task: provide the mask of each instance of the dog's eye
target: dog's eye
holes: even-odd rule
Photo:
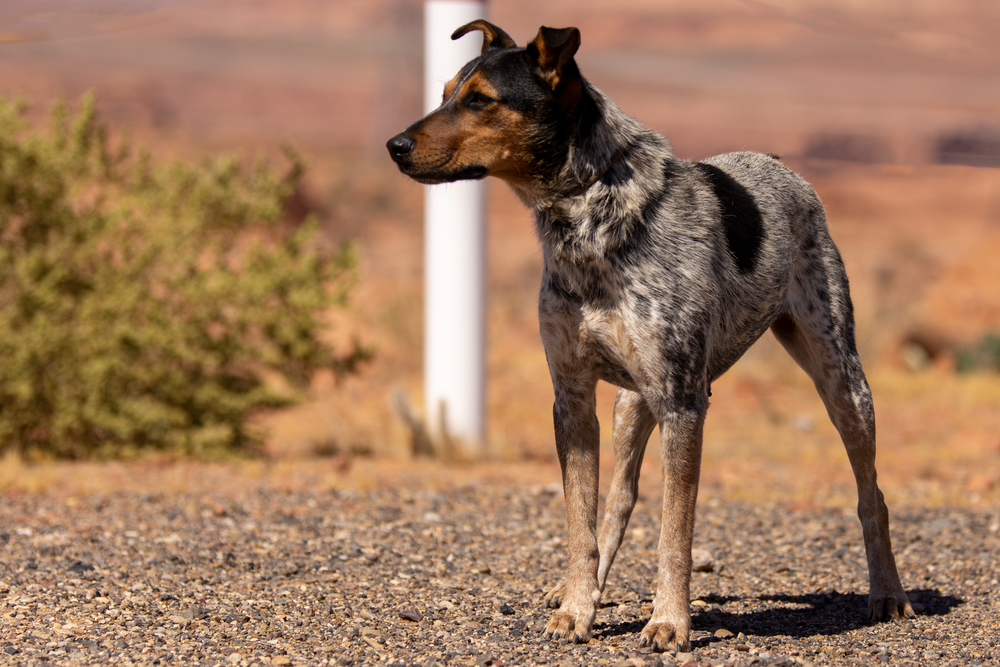
[[[475,110],[481,110],[495,101],[493,99],[479,92],[472,92],[466,97],[465,104],[468,108]]]

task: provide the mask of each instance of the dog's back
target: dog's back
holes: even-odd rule
[[[724,309],[720,315],[723,319],[720,336],[732,336],[732,343],[718,345],[710,366],[713,379],[729,368],[749,346],[779,317],[786,313],[808,310],[815,301],[841,291],[840,285],[823,289],[816,284],[820,272],[836,281],[843,270],[840,255],[827,230],[824,208],[812,187],[798,175],[767,153],[740,152],[715,156],[695,164],[718,203],[718,217],[713,217],[722,228],[731,262],[721,271]],[[839,307],[850,307],[849,303],[839,303]]]

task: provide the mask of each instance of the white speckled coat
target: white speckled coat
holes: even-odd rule
[[[556,444],[562,468],[568,520],[568,568],[564,579],[546,598],[556,610],[546,628],[548,636],[588,641],[606,579],[635,503],[640,464],[651,430],[658,425],[664,490],[655,602],[639,642],[660,650],[689,647],[691,549],[704,423],[712,384],[769,328],[814,382],[846,447],[855,474],[870,576],[869,617],[874,620],[914,615],[899,578],[891,549],[887,509],[876,483],[874,409],[855,345],[853,313],[843,262],[827,231],[824,209],[812,188],[773,156],[749,152],[725,154],[696,163],[675,158],[666,139],[639,124],[581,76],[573,58],[580,43],[579,31],[545,29],[524,49],[494,25],[479,20],[456,31],[456,37],[476,28],[484,33],[484,50],[447,85],[442,107],[389,141],[388,148],[403,172],[426,183],[494,175],[505,180],[533,211],[545,263],[539,299],[540,329],[555,393],[553,412]],[[597,528],[599,431],[595,410],[598,379],[620,386],[614,414],[615,469],[599,535]]]

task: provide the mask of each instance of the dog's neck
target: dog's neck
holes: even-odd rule
[[[610,171],[621,160],[625,153],[626,147],[622,146],[608,162],[606,166],[601,170],[596,172],[582,184],[565,195],[566,198],[572,198],[581,195],[585,192]]]
[[[646,128],[625,113],[599,90],[587,84],[583,109],[577,113],[567,155],[559,172],[547,182],[538,184],[529,191],[516,192],[535,213],[537,232],[549,257],[575,264],[585,264],[603,257],[626,241],[642,218],[642,212],[649,202],[650,193],[659,191],[664,175],[664,162],[674,159],[669,143],[661,136]]]

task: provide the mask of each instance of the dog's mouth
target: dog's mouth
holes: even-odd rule
[[[472,165],[454,169],[419,169],[410,165],[399,164],[400,171],[411,178],[423,184],[438,184],[466,180],[477,180],[488,176],[488,169],[480,165]]]

